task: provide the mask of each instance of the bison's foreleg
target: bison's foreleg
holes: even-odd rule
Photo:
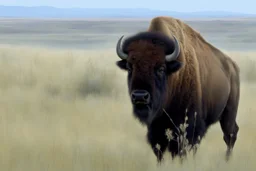
[[[154,153],[157,158],[158,163],[161,163],[163,159],[163,156],[168,144],[168,142],[164,134],[164,131],[163,134],[159,134],[159,132],[157,132],[161,130],[158,130],[151,129],[148,133],[147,135],[148,141],[149,142]]]
[[[189,151],[193,149],[194,156],[196,154],[197,150],[198,147],[201,141],[201,140],[205,134],[206,130],[206,127],[204,122],[200,116],[198,116],[195,112],[195,114],[188,116],[187,126],[186,133],[187,144],[186,144],[187,149],[185,150],[189,150]]]

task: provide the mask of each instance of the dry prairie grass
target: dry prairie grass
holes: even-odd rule
[[[240,64],[242,78],[241,97],[238,118],[240,130],[232,159],[229,163],[225,163],[224,158],[226,147],[222,138],[222,134],[219,124],[212,126],[202,142],[195,159],[190,156],[182,165],[177,161],[172,162],[169,155],[165,156],[165,162],[160,166],[156,166],[156,159],[145,140],[146,129],[139,124],[132,116],[127,93],[125,72],[121,72],[114,64],[117,59],[113,49],[96,51],[60,50],[39,49],[27,47],[18,47],[1,45],[0,50],[0,146],[0,170],[11,171],[25,170],[30,171],[45,170],[49,171],[88,170],[105,170],[131,171],[142,170],[152,171],[159,170],[190,170],[201,171],[221,170],[230,171],[255,170],[256,149],[254,145],[256,141],[255,129],[256,113],[255,101],[256,97],[256,52],[227,52]]]

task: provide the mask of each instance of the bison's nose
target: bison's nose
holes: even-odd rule
[[[132,91],[131,95],[132,101],[134,104],[148,104],[150,101],[150,95],[148,91],[144,90],[136,90]]]

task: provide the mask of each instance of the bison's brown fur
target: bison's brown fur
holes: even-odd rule
[[[151,22],[147,32],[152,33],[159,32],[166,36],[173,41],[173,35],[177,38],[180,48],[179,56],[174,60],[174,64],[182,64],[182,67],[176,67],[171,74],[166,74],[166,83],[161,85],[163,88],[161,96],[153,95],[158,88],[155,84],[156,77],[153,73],[154,68],[169,63],[165,61],[166,46],[161,46],[157,43],[152,43],[152,41],[138,38],[131,41],[127,40],[123,46],[123,51],[127,53],[129,57],[118,62],[118,66],[125,70],[128,63],[132,68],[132,72],[128,78],[129,93],[136,89],[146,89],[153,98],[163,102],[156,105],[165,109],[176,125],[180,125],[184,120],[185,109],[188,108],[188,118],[189,126],[187,130],[189,143],[193,145],[197,142],[191,142],[199,136],[204,136],[209,126],[215,122],[220,121],[221,126],[228,149],[227,154],[229,154],[235,143],[237,134],[239,128],[236,122],[236,116],[238,108],[240,83],[239,78],[239,68],[232,59],[209,43],[197,32],[189,26],[180,20],[169,17],[155,17]],[[148,140],[154,150],[157,143],[161,146],[161,151],[164,152],[167,147],[174,157],[178,153],[177,144],[174,142],[168,143],[164,134],[165,128],[173,128],[172,124],[165,114],[161,111],[154,111],[145,119],[141,121],[147,124],[148,128]],[[194,118],[194,112],[197,112],[197,125],[194,132],[193,126]],[[161,161],[163,155],[159,155],[157,160]]]

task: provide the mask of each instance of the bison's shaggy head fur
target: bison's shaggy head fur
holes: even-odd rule
[[[177,59],[180,53],[180,49],[179,44],[175,37],[171,38],[161,33],[157,32],[144,32],[134,35],[130,36],[126,38],[122,37],[119,40],[117,44],[117,53],[121,60],[117,62],[117,66],[122,69],[128,71],[128,85],[129,93],[133,107],[133,112],[138,119],[143,123],[148,123],[152,121],[157,115],[162,108],[164,104],[163,104],[167,96],[166,90],[168,85],[168,77],[177,71],[182,67],[182,63],[179,61]]]

